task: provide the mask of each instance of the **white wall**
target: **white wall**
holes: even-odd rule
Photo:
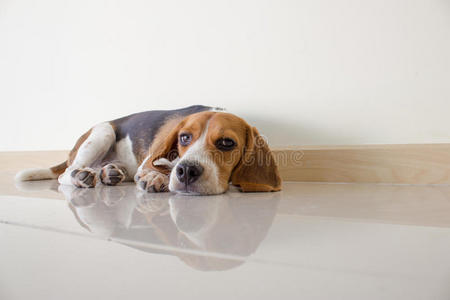
[[[420,143],[450,142],[450,2],[446,0],[386,0],[382,1],[286,0],[185,1],[179,0],[152,1],[68,0],[0,0],[0,86],[2,139],[0,150],[66,149],[71,147],[77,137],[95,123],[139,111],[160,108],[176,108],[192,104],[223,106],[245,118],[267,135],[272,145],[313,144]]]

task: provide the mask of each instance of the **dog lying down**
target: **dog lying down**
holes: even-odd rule
[[[281,181],[276,164],[266,142],[259,134],[256,128],[250,126],[242,119],[232,114],[210,107],[197,105],[176,110],[140,112],[118,119],[96,125],[80,137],[65,162],[48,169],[30,169],[19,172],[15,179],[21,181],[52,179],[58,179],[60,184],[71,185],[81,188],[92,188],[97,184],[116,185],[124,181],[135,181],[139,189],[151,192],[171,192],[203,195],[220,194],[226,192],[230,183],[239,187],[242,192],[268,192],[281,190]]]

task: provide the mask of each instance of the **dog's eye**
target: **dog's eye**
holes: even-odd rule
[[[186,133],[181,133],[179,137],[179,141],[182,146],[186,146],[190,144],[192,140],[192,134]]]
[[[217,148],[223,151],[227,151],[231,150],[236,146],[236,142],[233,140],[229,138],[221,138],[217,140],[215,144]]]

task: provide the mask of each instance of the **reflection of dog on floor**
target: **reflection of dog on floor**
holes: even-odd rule
[[[59,186],[69,202],[75,217],[80,225],[100,237],[109,239],[147,252],[176,255],[187,264],[196,269],[203,270],[226,270],[240,265],[254,252],[265,237],[276,213],[279,194],[249,194],[244,198],[233,192],[206,198],[190,197],[173,194],[149,194],[138,191],[132,186],[127,185],[110,188],[88,189],[78,189],[70,187]]]
[[[94,187],[98,183],[112,186],[124,181],[135,180],[139,188],[148,192],[164,192],[169,191],[193,194],[223,194],[228,188],[230,183],[240,187],[241,191],[258,192],[280,191],[281,187],[281,180],[273,157],[266,143],[256,129],[237,116],[209,107],[199,105],[176,110],[164,111],[151,111],[139,113],[96,125],[79,138],[66,161],[57,166],[47,169],[37,169],[25,170],[17,174],[16,179],[22,181],[49,179],[57,179],[62,184],[85,188]]]

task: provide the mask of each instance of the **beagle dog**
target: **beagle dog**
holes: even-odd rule
[[[259,134],[256,128],[250,126],[242,119],[234,115],[211,107],[197,105],[175,110],[141,112],[108,122],[101,123],[93,127],[79,138],[65,162],[48,169],[31,169],[22,171],[16,175],[16,179],[22,181],[48,179],[58,179],[59,183],[84,188],[95,187],[98,182],[107,185],[116,185],[124,181],[135,181],[140,189],[150,192],[173,192],[203,195],[224,193],[228,188],[230,182],[244,192],[268,192],[281,190],[281,181],[274,158],[265,141]]]

